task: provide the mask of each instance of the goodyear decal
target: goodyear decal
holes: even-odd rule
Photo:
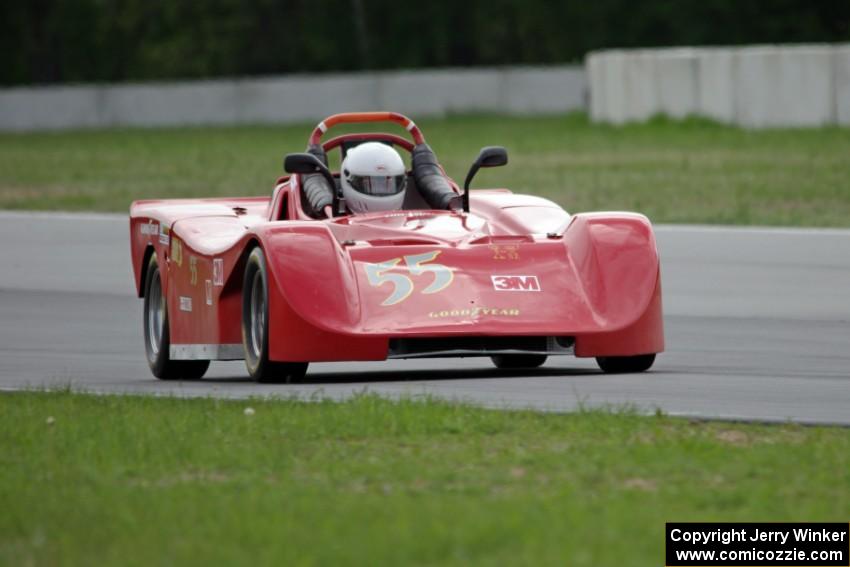
[[[498,308],[474,307],[470,308],[456,309],[436,311],[432,311],[427,314],[429,318],[443,319],[444,318],[473,318],[496,317],[518,317],[520,314],[520,309],[516,308]]]

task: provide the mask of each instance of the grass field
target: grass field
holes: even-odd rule
[[[0,394],[0,565],[272,564],[277,565],[662,565],[664,521],[845,521],[850,504],[850,429],[689,422],[662,416],[644,417],[628,413],[583,412],[569,415],[493,411],[435,402],[392,402],[366,396],[345,403],[278,401],[239,402],[91,396],[65,393]]]
[[[508,167],[481,172],[475,186],[501,186],[554,199],[573,212],[588,210],[638,210],[658,221],[777,225],[850,226],[850,129],[828,128],[752,132],[699,120],[673,121],[658,119],[647,124],[615,127],[590,124],[583,114],[528,118],[484,116],[463,116],[421,121],[421,126],[450,175],[461,181],[481,145],[506,145],[512,158]],[[302,150],[313,124],[294,127],[228,127],[118,130],[27,134],[0,134],[0,208],[64,210],[126,211],[131,200],[139,198],[269,194],[285,153]]]

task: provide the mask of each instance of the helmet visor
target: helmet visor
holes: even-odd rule
[[[405,189],[406,179],[406,175],[388,176],[368,176],[350,175],[348,180],[352,187],[357,191],[366,195],[379,196],[385,196],[398,194]]]

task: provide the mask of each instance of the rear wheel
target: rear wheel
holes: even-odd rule
[[[170,360],[170,333],[169,328],[166,296],[163,292],[162,283],[155,252],[150,258],[147,269],[144,292],[144,333],[146,353],[150,369],[154,376],[163,380],[191,380],[200,379],[209,367],[209,360]]]
[[[525,354],[505,354],[503,355],[492,355],[491,359],[495,366],[500,369],[524,369],[537,368],[544,364],[547,359],[547,355]]]
[[[597,357],[596,360],[601,370],[607,373],[637,373],[646,371],[652,366],[656,358],[656,354],[646,354],[646,355],[612,357]]]
[[[306,362],[280,362],[270,361],[268,357],[269,348],[268,281],[266,263],[262,249],[257,247],[252,250],[248,258],[243,283],[242,331],[246,365],[250,376],[258,382],[273,383],[287,383],[299,381],[305,376],[308,365]]]

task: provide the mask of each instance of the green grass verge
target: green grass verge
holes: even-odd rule
[[[663,565],[664,521],[845,521],[850,501],[850,429],[703,423],[665,417],[591,411],[568,415],[494,411],[436,402],[392,402],[368,396],[343,403],[326,402],[181,400],[140,397],[101,397],[64,393],[0,394],[0,563],[85,565],[225,564],[324,565]],[[253,416],[243,414],[248,405],[256,409]]]
[[[850,129],[831,128],[748,131],[700,120],[675,121],[656,119],[647,124],[618,127],[591,124],[583,114],[553,117],[458,116],[440,120],[423,120],[420,124],[450,175],[461,181],[480,146],[499,144],[509,148],[511,161],[508,167],[481,172],[475,186],[506,187],[551,198],[573,212],[592,210],[637,210],[657,221],[779,225],[850,226]],[[259,195],[269,194],[286,152],[302,151],[313,124],[287,127],[227,127],[85,131],[62,133],[0,134],[0,208],[59,210],[126,211],[131,200],[142,198]]]

